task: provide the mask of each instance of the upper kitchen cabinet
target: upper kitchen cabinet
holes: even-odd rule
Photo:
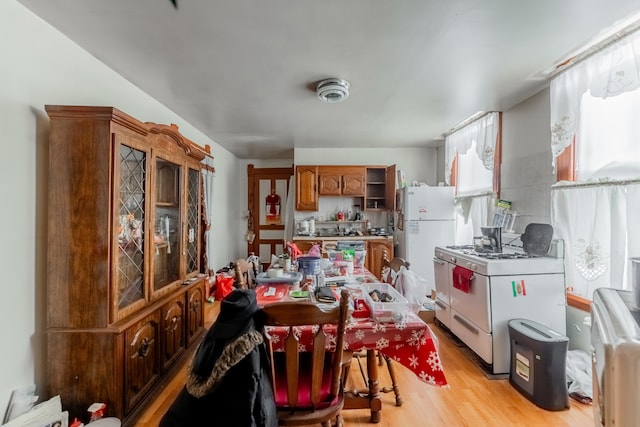
[[[296,190],[296,210],[303,211],[318,211],[318,191],[317,187],[318,179],[318,166],[313,165],[311,166],[297,166],[295,178],[296,182],[295,186]]]
[[[365,202],[364,206],[366,210],[395,210],[396,166],[390,166],[370,166],[366,167],[366,185]]]
[[[322,196],[349,196],[362,197],[365,193],[365,166],[344,167],[340,166],[318,166],[318,193]]]

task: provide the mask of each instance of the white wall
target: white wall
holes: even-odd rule
[[[43,331],[45,318],[47,185],[48,157],[48,119],[44,110],[44,104],[111,105],[141,120],[162,123],[176,123],[185,136],[202,145],[211,144],[216,169],[215,190],[217,203],[213,212],[213,236],[217,244],[213,265],[224,263],[238,248],[232,228],[238,220],[227,207],[237,199],[236,175],[237,159],[172,112],[97,60],[14,0],[5,0],[0,3],[0,27],[4,36],[0,40],[2,63],[0,67],[0,141],[2,152],[0,159],[0,192],[4,206],[0,213],[3,243],[0,247],[0,270],[2,274],[2,296],[0,300],[0,335],[4,349],[0,365],[0,417],[4,412],[12,390],[36,382],[40,390],[46,364],[44,352]]]
[[[518,212],[516,219],[515,231],[521,233],[529,223],[535,222],[550,223],[550,195],[551,187],[555,182],[555,177],[552,166],[550,120],[550,98],[549,89],[545,89],[521,103],[503,113],[502,135],[501,198],[512,201],[512,208]]]

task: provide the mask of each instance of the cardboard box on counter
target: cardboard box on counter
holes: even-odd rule
[[[426,323],[434,323],[435,319],[435,306],[436,294],[435,290],[432,290],[431,295],[429,299],[429,303],[425,304],[425,308],[417,313],[420,318]]]
[[[426,323],[434,323],[435,319],[435,310],[422,310],[417,313],[420,318]]]

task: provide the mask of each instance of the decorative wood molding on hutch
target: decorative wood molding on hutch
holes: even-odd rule
[[[49,106],[45,107],[50,119],[48,221],[47,318],[46,341],[48,358],[46,393],[50,396],[59,394],[71,417],[85,418],[89,405],[94,402],[106,402],[107,415],[120,418],[125,426],[131,425],[147,403],[169,378],[170,374],[193,349],[203,331],[204,276],[201,272],[202,162],[208,154],[208,150],[183,137],[176,126],[142,122],[112,107]]]

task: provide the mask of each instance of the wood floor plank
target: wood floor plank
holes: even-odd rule
[[[393,393],[383,394],[382,420],[376,427],[420,426],[449,427],[494,427],[498,426],[521,427],[553,426],[558,427],[589,427],[594,425],[592,406],[571,400],[569,409],[560,411],[549,411],[538,407],[510,385],[507,379],[489,379],[469,355],[469,351],[437,325],[430,325],[438,339],[440,356],[449,384],[447,388],[434,387],[421,382],[411,371],[396,363],[396,372],[404,402],[402,407],[395,407]],[[182,388],[185,380],[184,366],[173,380],[157,397],[136,423],[136,427],[156,427],[165,412]],[[349,410],[342,412],[346,427],[356,427],[373,426],[369,421],[369,410]],[[354,365],[351,370],[348,387],[362,387],[363,383],[358,367]],[[208,304],[206,308],[207,328],[212,324],[218,312],[218,304]],[[380,369],[380,384],[390,384],[386,369]]]

